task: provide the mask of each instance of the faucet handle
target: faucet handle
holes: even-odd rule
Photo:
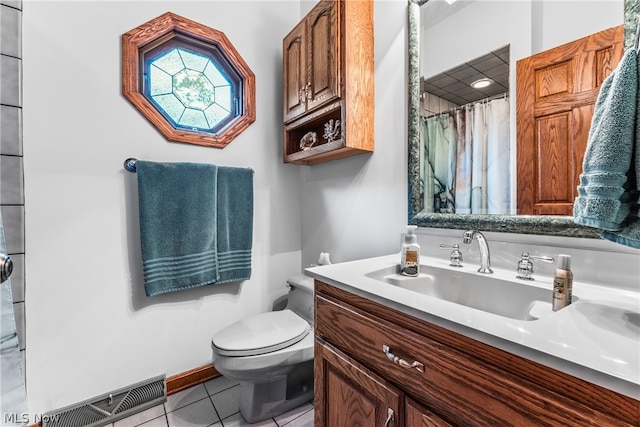
[[[533,272],[533,264],[532,260],[538,260],[549,263],[552,263],[556,260],[552,257],[544,256],[535,256],[531,255],[526,251],[521,253],[521,258],[517,266],[517,273],[516,277],[523,280],[535,280],[532,276]]]
[[[463,259],[459,244],[448,245],[444,244],[440,244],[440,249],[453,249],[450,254],[450,266],[455,267],[462,267],[462,263]]]

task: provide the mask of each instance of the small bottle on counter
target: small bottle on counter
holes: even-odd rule
[[[572,292],[573,274],[570,268],[571,266],[571,255],[559,254],[558,259],[558,264],[555,272],[553,284],[553,295],[552,308],[554,312],[569,305],[572,301]]]
[[[417,226],[407,226],[408,231],[405,235],[404,242],[401,249],[401,257],[400,270],[401,274],[414,277],[419,275],[420,263],[420,247],[417,242],[417,236],[413,233]]]

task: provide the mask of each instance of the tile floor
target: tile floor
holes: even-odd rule
[[[205,426],[220,427],[241,427],[245,426],[268,427],[312,427],[314,415],[312,402],[308,402],[288,412],[274,418],[257,423],[251,424],[244,420],[239,411],[239,384],[224,377],[219,377],[212,380],[177,393],[170,395],[165,403],[113,423],[108,427],[192,427]]]

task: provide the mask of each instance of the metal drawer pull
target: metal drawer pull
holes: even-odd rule
[[[410,369],[415,369],[420,372],[424,372],[425,369],[423,364],[417,361],[410,363],[399,357],[391,353],[389,345],[383,345],[383,351],[388,359],[401,366],[402,367]]]
[[[394,410],[390,408],[388,408],[388,416],[384,425],[384,427],[388,427],[389,423],[393,421],[394,421]]]

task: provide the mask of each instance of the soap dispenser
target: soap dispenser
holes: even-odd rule
[[[571,255],[559,254],[558,259],[558,264],[555,273],[553,283],[553,295],[552,308],[554,312],[569,305],[572,301],[572,292],[573,274],[571,270]]]
[[[414,233],[414,230],[418,227],[409,225],[407,228],[407,233],[405,234],[404,241],[401,248],[401,255],[400,270],[401,274],[408,276],[418,276],[420,267],[420,247],[417,242],[417,237]]]

